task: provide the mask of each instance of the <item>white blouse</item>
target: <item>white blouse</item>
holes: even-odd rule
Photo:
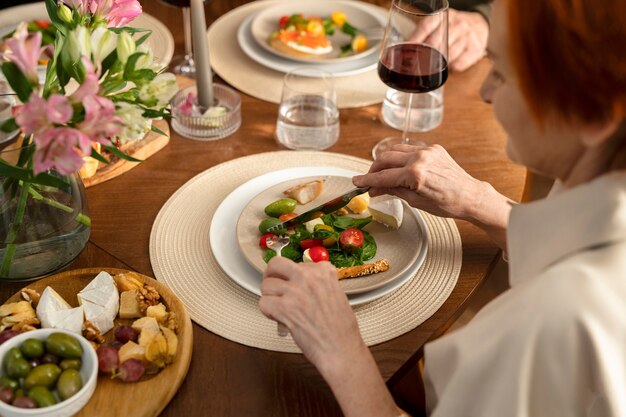
[[[508,241],[511,288],[488,304],[464,327],[425,346],[425,379],[428,409],[433,417],[586,416],[626,416],[626,172],[607,174],[587,184],[549,195],[547,199],[514,207],[510,215]]]

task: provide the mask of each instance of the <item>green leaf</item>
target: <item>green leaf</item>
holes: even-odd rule
[[[359,229],[363,229],[363,227],[364,227],[372,221],[372,217],[370,216],[363,218],[354,218],[353,226],[351,226]]]
[[[334,221],[333,226],[339,229],[346,229],[352,227],[353,227],[355,219],[351,217],[347,216],[338,216],[340,217],[336,217]]]
[[[276,252],[275,251],[271,249],[266,249],[268,250],[264,250],[263,255],[263,259],[265,262],[265,263],[269,262],[269,260],[276,256]]]
[[[19,129],[19,127],[16,122],[14,118],[10,118],[6,120],[5,120],[0,127],[1,132],[9,133]]]
[[[102,67],[101,72],[102,76],[104,76],[118,60],[117,52],[118,51],[114,50],[102,61]]]
[[[377,246],[375,241],[373,237],[368,232],[364,232],[364,242],[360,252],[360,261],[366,261],[372,259],[376,254],[377,250]]]
[[[358,29],[351,25],[347,22],[346,21],[342,27],[342,32],[343,32],[353,37],[357,35],[358,31]]]
[[[58,13],[58,6],[56,0],[45,0],[45,4],[47,11],[49,17],[56,28],[63,36],[66,36],[68,30],[64,21],[59,18]]]
[[[122,159],[132,162],[141,162],[144,160],[137,159],[128,155],[127,155],[114,146],[110,146],[104,145],[102,146],[108,151]]]
[[[45,173],[40,173],[36,177],[30,169],[16,167],[5,162],[4,160],[0,159],[0,176],[4,176],[31,183],[50,186],[58,188],[63,188],[68,186],[69,184],[58,177]]]
[[[143,35],[137,40],[135,42],[136,46],[138,46],[142,44],[151,36],[152,32],[151,30],[147,30],[147,33]]]
[[[28,102],[30,96],[33,90],[32,86],[28,80],[15,64],[11,62],[6,62],[2,64],[2,72],[7,80],[12,89],[16,92],[19,99],[24,103]]]
[[[160,129],[152,125],[151,127],[151,131],[152,131],[164,136],[169,137],[169,135]]]
[[[103,163],[108,164],[109,164],[109,161],[107,159],[94,149],[92,147],[92,150],[90,156],[91,157]]]

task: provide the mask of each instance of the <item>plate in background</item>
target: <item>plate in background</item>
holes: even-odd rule
[[[330,17],[334,11],[340,11],[346,14],[347,22],[358,29],[383,28],[386,23],[386,19],[370,9],[364,8],[360,3],[352,1],[323,0],[321,1],[300,1],[281,3],[267,8],[258,13],[251,22],[250,28],[253,39],[260,47],[273,54],[289,60],[307,64],[314,63],[336,63],[357,60],[373,54],[377,56],[380,49],[381,39],[372,40],[368,38],[368,44],[365,50],[359,53],[340,56],[341,46],[350,43],[352,38],[337,28],[333,35],[326,35],[334,48],[331,53],[320,55],[298,55],[297,51],[293,54],[288,53],[288,48],[284,51],[278,50],[270,45],[269,40],[270,36],[279,29],[278,24],[281,17],[286,15],[301,14],[305,17],[314,16],[322,18]]]

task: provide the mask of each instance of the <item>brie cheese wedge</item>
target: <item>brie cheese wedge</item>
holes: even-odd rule
[[[68,330],[80,334],[83,326],[83,310],[81,306],[73,308],[51,287],[46,287],[42,294],[36,310],[37,316],[41,322],[42,328],[54,328]]]
[[[402,223],[403,217],[403,206],[400,199],[386,196],[382,198],[372,199],[369,206],[369,211],[372,216],[372,219],[384,225],[393,229],[399,229]]]
[[[85,319],[89,321],[97,328],[101,336],[113,328],[113,323],[119,309],[119,293],[112,277],[107,273],[102,271],[81,291],[77,295],[78,301],[83,307]]]

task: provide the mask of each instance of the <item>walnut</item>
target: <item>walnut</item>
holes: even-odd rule
[[[105,341],[104,337],[100,334],[99,330],[89,321],[85,320],[84,324],[83,335],[86,339],[97,344],[101,344]]]
[[[28,288],[24,288],[20,293],[23,300],[30,302],[33,307],[36,307],[39,302],[41,295],[36,291],[32,289]]]
[[[157,305],[160,301],[160,295],[157,290],[153,287],[149,285],[146,285],[139,289],[139,292],[137,296],[141,312],[144,314],[149,306]]]
[[[26,301],[20,301],[18,302],[10,303],[0,306],[0,331],[7,328],[11,328],[23,322],[27,322],[27,324],[39,324],[35,311],[30,303]]]

